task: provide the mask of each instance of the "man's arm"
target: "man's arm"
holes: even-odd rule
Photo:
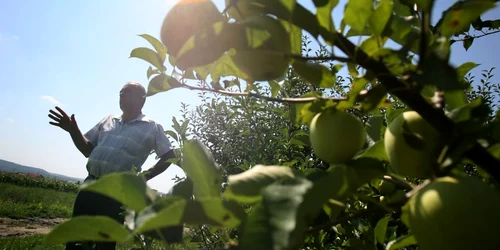
[[[87,140],[82,134],[77,124],[74,114],[70,117],[60,108],[56,106],[56,108],[60,113],[50,110],[50,114],[48,116],[55,122],[49,122],[49,124],[60,127],[61,128],[69,133],[75,145],[78,149],[84,156],[88,158],[94,147],[94,145]]]
[[[144,177],[146,178],[146,182],[165,171],[171,164],[171,162],[168,162],[168,160],[176,157],[175,153],[173,149],[171,149],[171,150],[164,154],[154,166],[144,172]]]
[[[94,148],[94,145],[87,140],[83,135],[78,127],[77,127],[72,131],[70,133],[71,137],[75,145],[82,154],[87,158],[89,157]]]

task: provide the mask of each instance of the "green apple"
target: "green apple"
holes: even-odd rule
[[[384,145],[392,171],[403,176],[421,178],[429,177],[432,172],[432,168],[437,162],[437,158],[443,145],[443,141],[439,132],[435,129],[415,111],[406,111],[393,120],[389,127],[386,129],[384,137]]]
[[[262,81],[273,80],[283,76],[287,69],[290,61],[283,57],[283,53],[276,52],[272,51],[261,51],[257,50],[255,51],[241,51],[232,56],[233,61],[238,68],[240,70],[252,80],[257,81]]]
[[[315,115],[310,124],[310,139],[312,147],[316,156],[328,163],[332,164],[345,163],[354,157],[362,148],[366,140],[366,134],[362,122],[356,117],[349,113],[333,109],[329,109]]]
[[[455,177],[445,176],[437,179],[412,196],[402,209],[402,220],[411,230],[418,242],[419,248],[424,250],[471,249],[479,249],[483,250],[496,249],[500,246],[500,239],[497,228],[500,223],[500,193],[475,177]]]
[[[169,55],[171,55],[175,57],[186,41],[192,36],[198,33],[207,27],[211,27],[214,23],[224,21],[224,18],[215,5],[211,0],[199,0],[195,1],[187,0],[180,0],[170,9],[163,21],[160,34],[161,42],[167,47]]]
[[[239,23],[240,31],[231,35],[233,41],[230,47],[236,51],[232,58],[235,65],[252,80],[257,81],[262,81],[273,80],[284,75],[289,65],[290,60],[287,55],[290,51],[291,46],[288,32],[281,22],[269,16],[252,16]]]

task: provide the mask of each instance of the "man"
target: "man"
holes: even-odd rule
[[[166,170],[170,164],[167,159],[175,157],[170,142],[164,133],[163,127],[144,115],[142,109],[145,103],[146,90],[141,84],[130,82],[123,86],[120,92],[120,107],[123,112],[121,116],[107,116],[85,134],[83,135],[78,127],[74,114],[70,118],[61,108],[56,107],[59,113],[51,109],[48,116],[54,121],[48,122],[52,125],[60,127],[69,133],[76,147],[88,160],[86,167],[88,172],[85,182],[96,180],[105,175],[111,173],[129,171],[135,168],[138,173],[150,154],[153,150],[160,159],[153,167],[143,172],[145,179],[149,180]],[[73,211],[73,216],[86,215],[102,215],[110,217],[121,223],[125,220],[121,214],[122,210],[119,202],[109,197],[90,192],[80,191],[77,196]],[[116,249],[116,242],[98,242],[95,249]],[[74,242],[66,244],[66,249],[83,249]]]

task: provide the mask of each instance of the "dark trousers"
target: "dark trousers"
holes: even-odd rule
[[[106,196],[104,196],[94,192],[80,191],[77,195],[74,206],[73,211],[73,217],[84,215],[96,216],[97,215],[107,216],[115,220],[121,224],[125,223],[124,222],[124,216],[119,214],[123,212],[123,209],[121,208],[122,204],[115,200]],[[71,242],[66,244],[66,250],[82,250],[86,248],[76,244],[89,244],[89,246],[96,245],[93,249],[100,250],[115,250],[116,246],[116,242]]]

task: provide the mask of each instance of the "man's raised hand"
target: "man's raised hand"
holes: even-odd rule
[[[76,130],[74,129],[78,129],[77,123],[75,119],[74,114],[70,117],[59,107],[54,107],[61,113],[58,113],[55,111],[51,109],[50,112],[49,116],[53,121],[49,122],[49,124],[60,127],[61,128],[68,132],[71,132]]]

